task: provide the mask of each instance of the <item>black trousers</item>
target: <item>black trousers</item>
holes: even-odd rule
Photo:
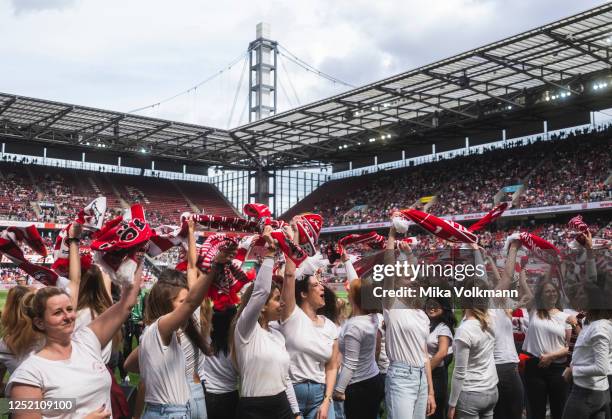
[[[521,419],[524,404],[523,401],[524,390],[522,381],[518,371],[518,363],[507,363],[505,364],[496,364],[496,368],[498,376],[498,392],[499,398],[494,410],[494,419]]]
[[[376,419],[378,415],[380,405],[384,397],[384,383],[382,374],[379,374],[372,378],[348,385],[345,391],[345,395],[344,410],[346,419]]]
[[[238,389],[234,391],[225,393],[215,393],[205,392],[205,401],[208,419],[219,419],[234,418],[236,415],[236,411],[239,400],[239,396]]]
[[[436,405],[436,409],[433,415],[429,416],[429,418],[436,419],[445,419],[447,416],[448,388],[448,369],[446,365],[437,367],[432,370],[432,378]]]
[[[235,418],[238,419],[295,419],[285,392],[283,392],[273,396],[253,397],[243,397],[239,400]]]
[[[609,390],[597,391],[580,387],[574,384],[571,389],[563,414],[563,419],[604,419],[610,415],[610,395]]]
[[[132,340],[135,336],[137,345],[143,330],[143,326],[129,319],[124,323],[123,349],[123,360],[127,359],[132,350]]]
[[[538,367],[539,359],[534,357],[526,361],[525,370],[525,384],[527,392],[527,396],[530,407],[531,419],[545,419],[546,415],[546,406],[548,401],[550,405],[551,415],[551,419],[561,419],[567,398],[568,390],[568,385],[562,376],[565,366],[564,364],[552,363],[549,367],[543,368]]]

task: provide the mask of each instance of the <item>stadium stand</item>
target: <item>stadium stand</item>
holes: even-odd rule
[[[0,174],[2,181],[0,192],[0,218],[10,220],[55,222],[62,223],[74,218],[76,212],[97,196],[106,196],[108,208],[116,213],[128,207],[128,203],[143,203],[149,220],[153,225],[166,224],[175,224],[183,211],[198,212],[202,211],[213,214],[228,216],[236,215],[235,211],[215,187],[209,184],[192,182],[180,182],[168,179],[138,176],[133,176],[102,172],[77,171],[73,170],[13,162],[0,162]]]
[[[513,206],[521,208],[598,201],[612,199],[612,184],[610,177],[612,128],[608,126],[597,130],[587,130],[554,137],[547,141],[540,141],[524,146],[493,148],[482,154],[474,154],[430,163],[415,167],[379,172],[362,176],[336,180],[326,183],[284,214],[284,219],[308,210],[322,213],[327,226],[348,225],[386,220],[393,209],[425,204],[431,212],[442,215],[463,214],[488,211],[498,202],[511,199]],[[514,185],[525,185],[512,195],[504,193],[503,187]]]

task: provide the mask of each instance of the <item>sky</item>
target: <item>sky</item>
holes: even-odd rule
[[[270,23],[272,38],[305,62],[343,81],[358,86],[400,73],[516,34],[605,3],[592,0],[379,0],[308,0],[294,1],[242,0],[219,2],[203,0],[0,0],[0,92],[125,112],[151,105],[184,91],[216,74],[214,78],[191,91],[159,105],[137,112],[142,115],[222,128],[235,127],[247,122],[246,106],[247,80],[241,59],[254,35],[257,22]],[[347,87],[321,78],[280,56],[278,108],[283,111],[346,91]]]

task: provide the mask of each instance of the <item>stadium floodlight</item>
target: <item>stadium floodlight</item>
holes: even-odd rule
[[[143,148],[142,149],[141,147],[140,152],[144,154],[146,153],[146,150]]]
[[[369,140],[370,144],[371,142],[375,142],[377,140],[374,138],[370,138]]]

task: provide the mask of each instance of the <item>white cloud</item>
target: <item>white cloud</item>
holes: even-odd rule
[[[228,2],[141,0],[124,1],[120,0],[0,0],[0,54],[4,57],[0,72],[0,91],[122,111],[154,103],[192,86],[214,73],[244,52],[255,35],[255,25],[262,20],[271,24],[273,38],[304,60],[326,72],[354,84],[370,82],[483,45],[602,3],[592,0],[577,2],[569,0],[518,0],[511,2],[487,0],[385,1],[348,0],[296,2],[243,0]],[[243,63],[238,64],[198,90],[141,114],[226,128]],[[302,104],[346,90],[287,62],[278,71],[284,85],[278,94],[281,111],[297,104],[292,84]],[[246,87],[244,81],[231,125],[235,126],[244,110]]]

